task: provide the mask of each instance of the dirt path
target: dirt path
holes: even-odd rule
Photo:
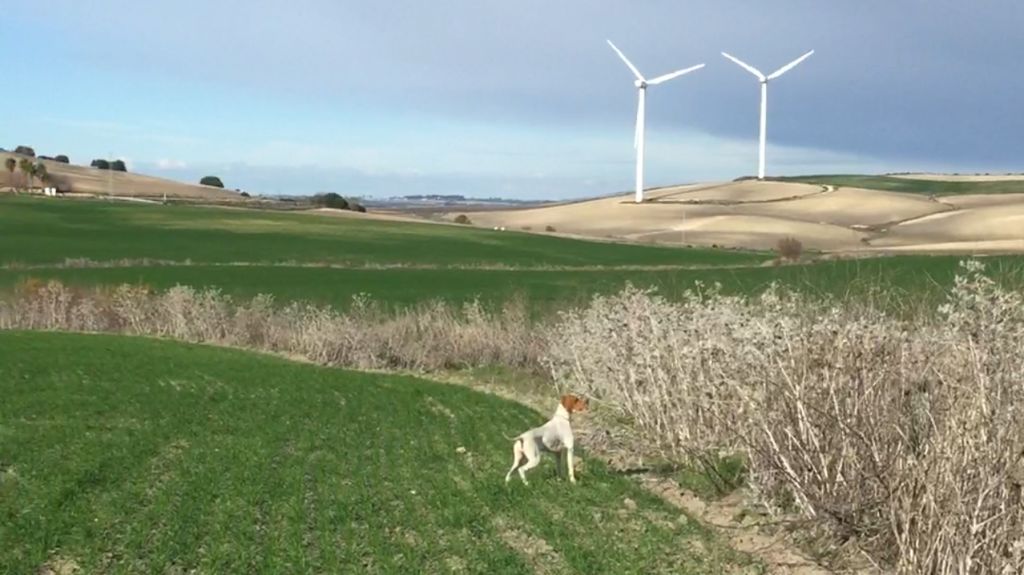
[[[500,264],[433,264],[411,263],[343,263],[321,262],[249,262],[245,261],[225,262],[195,262],[191,260],[169,260],[143,258],[100,261],[85,259],[67,259],[63,262],[30,264],[12,263],[0,264],[0,269],[13,270],[99,269],[114,268],[175,267],[272,267],[295,268],[322,268],[356,270],[393,270],[397,269],[420,270],[469,270],[492,271],[542,271],[553,272],[576,271],[661,271],[686,270],[739,269],[764,267],[770,264],[771,260],[760,262],[741,264],[617,265],[580,265],[574,266],[548,265],[523,266]],[[812,263],[814,259],[807,259],[806,263]]]
[[[739,493],[734,493],[718,501],[706,502],[690,492],[679,487],[678,483],[670,479],[645,474],[638,476],[637,481],[648,490],[670,504],[684,511],[712,528],[734,548],[740,551],[758,557],[774,573],[785,575],[827,575],[833,573],[814,562],[789,541],[784,531],[780,529],[768,534],[761,524],[749,521],[737,521],[737,517],[749,516],[744,513],[748,508]]]
[[[830,185],[823,185],[819,191],[806,194],[759,200],[693,199],[682,198],[679,196],[693,195],[697,193],[726,187],[725,183],[678,192],[653,199],[649,203],[671,204],[676,203],[695,205],[717,205],[726,206],[771,204],[782,203],[811,198],[836,191],[837,187]]]

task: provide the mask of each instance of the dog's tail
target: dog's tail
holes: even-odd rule
[[[520,440],[523,437],[520,435],[512,437],[506,436],[503,434],[502,434],[507,440],[512,441]]]

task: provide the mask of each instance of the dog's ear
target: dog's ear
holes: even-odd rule
[[[560,404],[565,408],[567,412],[572,413],[574,409],[577,399],[575,395],[569,394],[563,394],[560,399]]]
[[[587,401],[573,394],[566,394],[561,396],[561,405],[570,413],[582,411],[586,410],[587,406]]]
[[[577,411],[585,411],[589,408],[589,403],[587,399],[583,398],[577,397],[577,405],[575,409]]]
[[[577,396],[573,396],[575,402],[572,411],[576,412],[580,412],[585,411],[588,407],[588,403],[586,399]]]

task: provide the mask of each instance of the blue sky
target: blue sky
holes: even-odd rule
[[[411,193],[439,193],[543,199],[575,197],[628,190],[632,184],[635,94],[629,73],[604,42],[610,37],[648,77],[703,62],[707,68],[650,90],[648,100],[648,185],[733,178],[756,171],[757,81],[718,54],[725,50],[769,72],[813,47],[815,55],[769,88],[768,174],[937,170],[941,171],[1024,171],[1024,116],[1021,112],[1024,3],[1011,1],[877,0],[741,2],[737,0],[598,2],[587,0],[497,2],[464,0],[352,2],[342,0],[157,2],[45,0],[6,6],[0,43],[7,80],[0,96],[4,114],[1,146],[32,145],[41,154],[65,153],[80,164],[109,154],[127,159],[134,171],[189,180],[216,173],[229,187],[276,195],[333,191],[347,195],[390,196]]]

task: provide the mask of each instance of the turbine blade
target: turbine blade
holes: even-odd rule
[[[686,74],[697,70],[703,68],[706,64],[699,64],[691,67],[660,76],[649,81],[648,80],[648,85],[656,85]]]
[[[795,67],[804,60],[809,57],[814,53],[814,50],[811,50],[799,58],[782,67],[771,74],[766,79],[771,80],[778,78],[788,71]]]
[[[728,59],[729,59],[757,77],[762,82],[766,80],[766,77],[758,70],[752,66],[727,53],[723,52],[722,51],[722,55]]]
[[[637,69],[619,49],[609,40],[606,41],[616,53],[624,62],[634,74],[639,81],[643,82],[645,80],[641,73]]]

